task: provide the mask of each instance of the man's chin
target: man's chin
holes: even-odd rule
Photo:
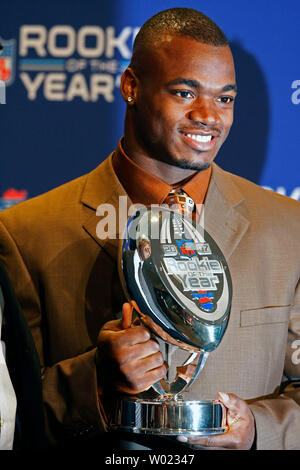
[[[197,160],[190,160],[178,159],[172,158],[169,163],[179,168],[189,170],[198,171],[202,171],[210,167],[211,162],[205,162]]]
[[[205,154],[203,151],[204,155],[190,155],[186,158],[182,157],[179,150],[175,153],[166,152],[161,149],[157,149],[155,152],[151,152],[153,160],[154,158],[164,163],[181,169],[193,171],[201,171],[207,169],[210,165],[213,160],[215,155],[209,155],[211,156],[206,155],[206,158],[203,158]]]

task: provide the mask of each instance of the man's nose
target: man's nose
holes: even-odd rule
[[[220,123],[220,117],[216,106],[214,102],[210,99],[202,98],[202,97],[195,100],[191,108],[187,114],[188,119],[197,122],[201,123],[206,126],[212,126]]]

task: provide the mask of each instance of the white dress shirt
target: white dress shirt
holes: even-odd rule
[[[16,397],[6,364],[5,357],[5,344],[1,339],[0,350],[0,450],[11,450],[13,446],[14,435],[16,414],[16,403],[17,405]],[[4,306],[4,300],[1,288],[0,286],[0,340],[1,338],[1,334]]]

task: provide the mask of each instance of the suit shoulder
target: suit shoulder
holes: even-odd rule
[[[33,227],[37,225],[41,226],[43,220],[60,219],[62,214],[66,216],[68,212],[76,210],[76,206],[79,206],[81,195],[86,182],[87,175],[86,174],[57,187],[47,192],[15,205],[1,212],[0,213],[0,220],[6,227],[29,226]]]
[[[227,172],[227,173],[243,195],[248,202],[252,201],[256,204],[260,201],[259,206],[268,210],[271,206],[275,210],[280,210],[280,209],[293,212],[299,216],[300,214],[300,202],[287,196],[280,194],[268,189],[266,189],[253,182],[250,181],[240,176]]]

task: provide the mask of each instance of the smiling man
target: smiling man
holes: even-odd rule
[[[188,393],[190,399],[217,399],[217,394],[227,409],[228,433],[210,438],[190,437],[187,443],[204,447],[244,449],[299,449],[300,422],[299,391],[290,389],[285,395],[277,393],[284,371],[290,377],[300,376],[299,366],[292,359],[295,345],[300,335],[300,206],[298,202],[269,192],[244,179],[221,170],[213,161],[229,133],[233,120],[234,102],[237,90],[233,58],[226,38],[217,25],[199,11],[183,8],[175,8],[158,13],[144,24],[136,38],[131,63],[121,79],[121,93],[127,104],[124,135],[115,151],[92,172],[36,198],[0,213],[0,252],[32,331],[41,361],[48,437],[59,445],[99,436],[107,428],[101,398],[118,391],[132,395],[147,389],[166,375],[166,369],[158,344],[144,325],[135,325],[130,328],[132,308],[125,300],[118,275],[118,248],[122,227],[118,228],[115,238],[106,238],[98,235],[99,207],[113,207],[118,215],[120,195],[132,203],[161,204],[175,197],[188,196],[191,202],[205,205],[205,227],[220,247],[229,265],[233,283],[232,309],[228,328],[220,346],[211,354],[199,378]],[[241,141],[241,159],[245,143]]]
[[[195,172],[209,167],[227,137],[233,121],[233,109],[236,92],[235,73],[232,55],[225,39],[217,46],[196,41],[189,36],[171,35],[166,33],[158,35],[153,45],[146,44],[137,38],[131,65],[125,72],[122,78],[121,90],[124,98],[131,99],[125,123],[125,132],[124,149],[138,165],[170,183],[189,177]]]

